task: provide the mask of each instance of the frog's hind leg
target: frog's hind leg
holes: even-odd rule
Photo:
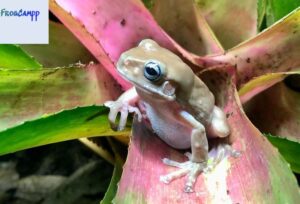
[[[185,175],[187,175],[186,181],[184,189],[185,192],[193,192],[193,187],[199,174],[204,171],[207,166],[208,152],[208,143],[206,135],[205,127],[192,116],[188,113],[184,111],[180,113],[181,117],[193,127],[191,134],[191,147],[192,153],[186,154],[189,160],[183,163],[177,162],[166,158],[162,159],[165,164],[179,168],[179,170],[160,177],[160,180],[165,183],[169,183],[174,180]]]
[[[225,114],[219,107],[215,106],[212,113],[212,119],[210,124],[206,127],[208,135],[208,137],[217,137],[222,138],[227,137],[230,133],[230,128],[227,122],[226,116]]]

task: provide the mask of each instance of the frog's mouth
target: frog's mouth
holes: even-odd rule
[[[174,86],[173,87],[169,81],[165,81],[161,86],[152,86],[148,84],[146,85],[142,85],[135,83],[134,83],[138,88],[143,90],[149,94],[152,95],[157,95],[161,97],[166,100],[170,101],[174,101],[176,98],[175,90],[176,92],[176,90]]]

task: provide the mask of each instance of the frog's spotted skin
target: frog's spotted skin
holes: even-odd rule
[[[122,54],[117,64],[117,68],[120,74],[135,86],[127,91],[116,101],[109,101],[104,104],[110,108],[109,119],[112,125],[116,129],[124,129],[129,111],[138,114],[139,121],[143,118],[149,120],[153,131],[163,140],[172,147],[180,149],[191,148],[191,154],[188,154],[189,161],[181,163],[167,159],[162,159],[165,164],[178,167],[180,170],[161,177],[161,181],[167,183],[181,176],[187,175],[187,179],[185,188],[185,192],[192,192],[195,181],[200,172],[207,168],[208,152],[208,145],[206,132],[210,137],[225,137],[229,135],[230,131],[225,115],[221,109],[214,105],[214,97],[207,87],[180,58],[168,50],[161,47],[152,40],[147,39],[142,41],[138,46],[127,51]],[[115,125],[116,117],[119,111],[121,114],[119,125]]]

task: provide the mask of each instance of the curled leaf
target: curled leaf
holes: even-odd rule
[[[271,87],[275,84],[280,82],[289,75],[296,74],[297,72],[281,72],[277,73],[271,73],[257,77],[251,80],[240,88],[239,93],[240,99],[242,103],[246,103],[248,101],[253,97],[263,91]]]

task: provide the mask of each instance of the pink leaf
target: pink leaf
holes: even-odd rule
[[[256,96],[246,104],[246,110],[248,115],[251,120],[259,129],[265,133],[270,133],[277,136],[283,137],[296,142],[300,142],[300,134],[299,136],[300,128],[299,124],[300,122],[300,95],[298,92],[294,91],[289,88],[283,83],[279,83],[267,90]]]
[[[214,35],[213,32],[201,14],[201,13],[195,4],[193,0],[158,0],[154,2],[154,6],[151,10],[153,15],[162,28],[181,45],[188,50],[199,55],[222,53],[224,52],[222,47]]]
[[[300,10],[298,9],[282,20],[250,40],[245,42],[230,50],[224,55],[214,56],[210,58],[218,61],[221,63],[235,65],[237,69],[238,79],[237,83],[238,87],[247,82],[255,77],[270,73],[285,72],[300,68],[300,60],[299,56],[300,50]]]
[[[167,35],[157,24],[149,12],[139,0],[116,0],[112,1],[102,0],[90,0],[87,2],[83,3],[79,1],[67,0],[50,0],[50,9],[77,37],[104,66],[117,81],[125,88],[129,88],[131,85],[119,76],[114,66],[121,53],[137,45],[142,39],[151,38],[158,42],[162,46],[174,52],[183,56],[193,63],[201,65],[202,67],[210,61],[210,59],[201,58],[186,51]]]
[[[204,72],[201,76],[210,87],[215,94],[219,105],[224,107],[225,112],[227,113],[232,132],[230,138],[234,149],[241,151],[241,156],[238,158],[226,158],[210,173],[202,173],[198,179],[195,188],[195,193],[189,194],[183,192],[184,178],[174,181],[168,185],[160,182],[159,177],[173,170],[162,163],[161,158],[168,157],[177,160],[185,160],[182,154],[168,146],[145,128],[145,125],[135,122],[133,126],[133,138],[130,145],[128,157],[124,169],[115,201],[118,203],[262,203],[267,201],[271,203],[279,203],[283,202],[292,203],[296,203],[300,198],[297,183],[294,176],[286,163],[272,146],[251,123],[242,111],[234,84],[233,78],[226,73],[218,70]]]
[[[271,73],[263,75],[259,77],[257,77],[251,80],[247,83],[242,86],[239,91],[239,95],[240,97],[241,103],[245,103],[248,101],[253,97],[263,91],[271,87],[275,84],[281,81],[287,76],[293,73],[294,72],[281,72],[277,73]]]
[[[257,1],[222,0],[196,0],[201,12],[205,18],[220,42],[225,49],[231,48],[236,45],[250,38],[255,36],[257,33]]]

